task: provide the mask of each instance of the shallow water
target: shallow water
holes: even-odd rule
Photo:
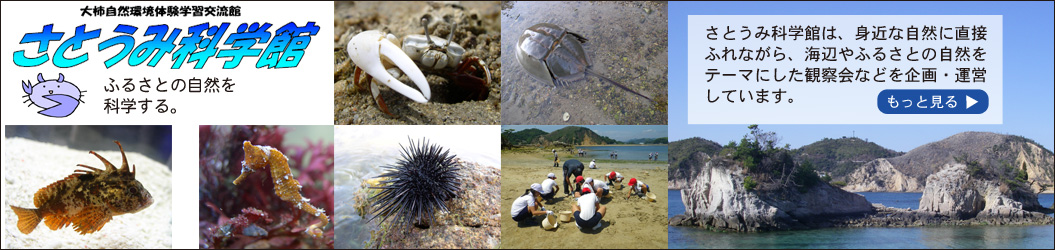
[[[1027,248],[1052,249],[1055,245],[1052,239],[1055,234],[1055,228],[1051,225],[1043,226],[988,226],[942,227],[888,228],[850,228],[758,233],[716,233],[704,229],[683,227],[668,227],[668,244],[671,249],[702,248],[833,248]],[[888,207],[911,208],[916,209],[921,193],[860,193],[873,203],[881,203]],[[668,207],[668,216],[685,213],[681,200],[680,190],[670,190],[668,194],[671,203]],[[1051,206],[1054,199],[1052,194],[1040,194],[1037,198],[1043,206]],[[910,205],[914,199],[916,204]]]
[[[502,5],[502,72],[502,124],[667,124],[665,102],[667,91],[667,7],[665,2],[507,2]],[[655,105],[645,99],[591,76],[558,88],[533,78],[525,72],[515,57],[516,44],[523,31],[532,25],[544,22],[559,25],[590,40],[583,45],[593,65],[590,69],[595,72],[656,100],[662,99],[663,105]],[[570,118],[566,123],[562,118],[564,112],[569,113]]]
[[[582,149],[586,150],[586,156],[580,158],[591,159],[598,159],[602,160],[609,159],[609,154],[614,151],[614,152],[618,153],[618,160],[648,160],[648,153],[659,153],[660,156],[657,161],[662,162],[667,162],[668,146],[664,145],[648,145],[646,146],[578,146],[577,149]],[[583,162],[588,164],[588,160]]]
[[[356,205],[352,198],[354,193],[361,189],[360,183],[364,180],[381,174],[379,166],[389,163],[381,159],[398,157],[398,152],[391,152],[375,154],[357,149],[342,146],[338,143],[335,147],[335,185],[334,189],[335,195],[335,238],[342,240],[335,241],[334,248],[352,249],[363,248],[365,243],[369,238],[371,230],[375,229],[356,213],[354,207]],[[358,157],[364,155],[384,155],[388,157]]]

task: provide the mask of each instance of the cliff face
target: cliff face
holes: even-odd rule
[[[690,182],[695,176],[699,175],[702,170],[699,166],[706,164],[711,158],[711,156],[703,152],[697,152],[687,156],[683,159],[679,159],[679,165],[672,165],[668,170],[668,189],[683,189],[688,187]]]
[[[668,149],[668,162],[670,166],[668,169],[668,189],[682,189],[689,178],[695,176],[699,173],[700,168],[712,155],[716,155],[722,150],[722,146],[715,142],[697,137],[675,141],[670,143]]]
[[[977,218],[982,220],[1030,217],[1043,217],[1044,213],[1030,212],[1045,209],[1037,202],[1037,196],[1031,192],[1017,191],[1003,183],[975,178],[970,175],[967,166],[963,164],[946,165],[941,171],[928,177],[926,185],[920,203],[919,210],[958,219],[964,219]]]
[[[690,178],[685,188],[681,190],[682,196],[682,201],[685,206],[687,215],[702,226],[713,227],[717,229],[745,232],[792,227],[794,222],[788,214],[775,207],[765,203],[756,195],[743,190],[743,177],[736,173],[742,172],[742,168],[715,167],[716,162],[708,161],[696,178]]]
[[[699,174],[687,180],[682,191],[682,201],[686,208],[687,220],[676,222],[684,225],[691,224],[708,227],[713,229],[746,232],[811,228],[815,221],[840,216],[869,214],[874,212],[872,206],[862,196],[844,191],[822,183],[802,192],[794,190],[783,192],[768,191],[764,192],[746,190],[743,185],[745,177],[743,169],[737,163],[720,159],[713,159],[704,163]]]
[[[1055,154],[1032,141],[1023,137],[983,132],[964,132],[939,141],[920,146],[902,156],[874,160],[853,171],[846,178],[846,190],[858,192],[863,191],[886,192],[923,192],[923,186],[918,184],[926,182],[927,176],[938,172],[947,164],[954,162],[956,157],[966,157],[980,162],[985,168],[997,171],[1004,171],[1004,168],[1015,168],[1023,170],[1028,174],[1028,182],[1033,192],[1051,192],[1052,188],[1044,188],[1053,184],[1052,178],[1053,166],[1055,166]]]
[[[918,182],[916,178],[908,176],[898,170],[886,159],[877,159],[864,164],[851,174],[845,177],[847,185],[842,189],[852,192],[919,192],[923,186]]]

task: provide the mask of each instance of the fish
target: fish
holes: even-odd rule
[[[104,164],[105,170],[81,164],[76,165],[87,169],[76,169],[74,173],[39,190],[35,193],[33,201],[35,208],[24,208],[11,205],[10,207],[18,217],[17,228],[24,234],[31,234],[42,221],[50,230],[57,230],[72,224],[75,231],[82,235],[97,232],[115,216],[139,212],[153,204],[153,198],[147,189],[135,177],[135,165],[130,170],[122,145],[116,141],[122,156],[122,166],[118,169],[109,161],[93,151],[88,152],[97,157]]]

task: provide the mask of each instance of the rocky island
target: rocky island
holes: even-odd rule
[[[1053,177],[1053,166],[1055,166],[1055,154],[1029,139],[1019,136],[1001,134],[986,132],[962,132],[939,141],[926,144],[899,156],[875,159],[863,164],[845,176],[834,176],[838,180],[842,180],[847,184],[844,189],[854,192],[923,192],[928,177],[944,169],[948,163],[958,157],[968,157],[987,165],[1011,166],[1025,172],[1025,180],[1034,193],[1052,192]]]
[[[897,227],[943,225],[1022,225],[1053,224],[1055,218],[1045,215],[1052,212],[1038,203],[1029,168],[1015,167],[1024,165],[1028,167],[1031,163],[1010,163],[993,160],[1000,157],[979,157],[983,154],[964,154],[946,159],[946,163],[935,167],[936,173],[928,175],[922,183],[911,177],[891,180],[898,186],[922,189],[923,195],[917,210],[892,208],[870,203],[861,195],[849,192],[832,185],[817,175],[817,171],[809,161],[795,162],[792,149],[773,147],[779,141],[773,132],[764,132],[752,125],[751,132],[739,144],[731,143],[718,150],[712,147],[702,147],[698,150],[679,147],[689,145],[713,145],[709,143],[671,142],[671,159],[679,163],[671,165],[671,184],[680,187],[686,214],[673,216],[668,223],[673,226],[695,226],[717,231],[750,232],[789,230],[834,227]],[[868,163],[857,170],[869,168],[896,174],[901,172],[892,167],[887,159],[879,159]],[[673,152],[694,152],[689,154]]]

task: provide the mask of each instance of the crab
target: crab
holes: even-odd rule
[[[395,36],[378,30],[367,30],[356,35],[348,42],[347,51],[355,66],[354,73],[354,83],[359,83],[361,74],[366,73],[363,79],[370,83],[371,92],[380,109],[387,114],[392,115],[388,110],[378,88],[377,84],[384,84],[390,88],[418,103],[426,103],[431,97],[430,88],[422,72],[411,58],[397,46]],[[399,74],[400,70],[407,75],[420,91],[412,88],[398,80],[393,74]]]
[[[403,40],[402,48],[408,55],[421,66],[434,71],[445,71],[446,75],[451,79],[457,90],[462,91],[465,99],[474,100],[484,100],[488,97],[491,76],[483,61],[477,57],[465,57],[465,50],[461,45],[451,42],[458,23],[453,23],[447,40],[430,35],[408,35]],[[426,34],[429,34],[428,25],[432,18],[427,14],[420,19]],[[480,76],[476,76],[476,72],[481,72]]]
[[[465,98],[475,100],[487,99],[490,83],[490,72],[478,57],[465,57],[465,49],[460,45],[450,41],[451,37],[444,39],[429,35],[408,35],[403,38],[401,43],[391,34],[376,30],[368,30],[355,35],[348,44],[347,49],[349,56],[356,66],[354,70],[354,83],[359,84],[363,78],[370,83],[371,92],[380,109],[388,115],[396,116],[389,111],[379,91],[378,84],[384,84],[401,94],[419,103],[427,103],[431,95],[429,86],[419,66],[431,72],[443,72],[450,78],[456,89],[467,93]],[[416,90],[395,79],[405,73],[421,91]],[[427,33],[428,33],[427,23],[431,20],[431,16],[427,15],[421,19]],[[479,71],[483,71],[481,78],[474,74]],[[456,26],[452,26],[451,36],[453,36],[453,31]],[[360,77],[364,71],[366,76]],[[402,46],[395,46],[398,42]]]

